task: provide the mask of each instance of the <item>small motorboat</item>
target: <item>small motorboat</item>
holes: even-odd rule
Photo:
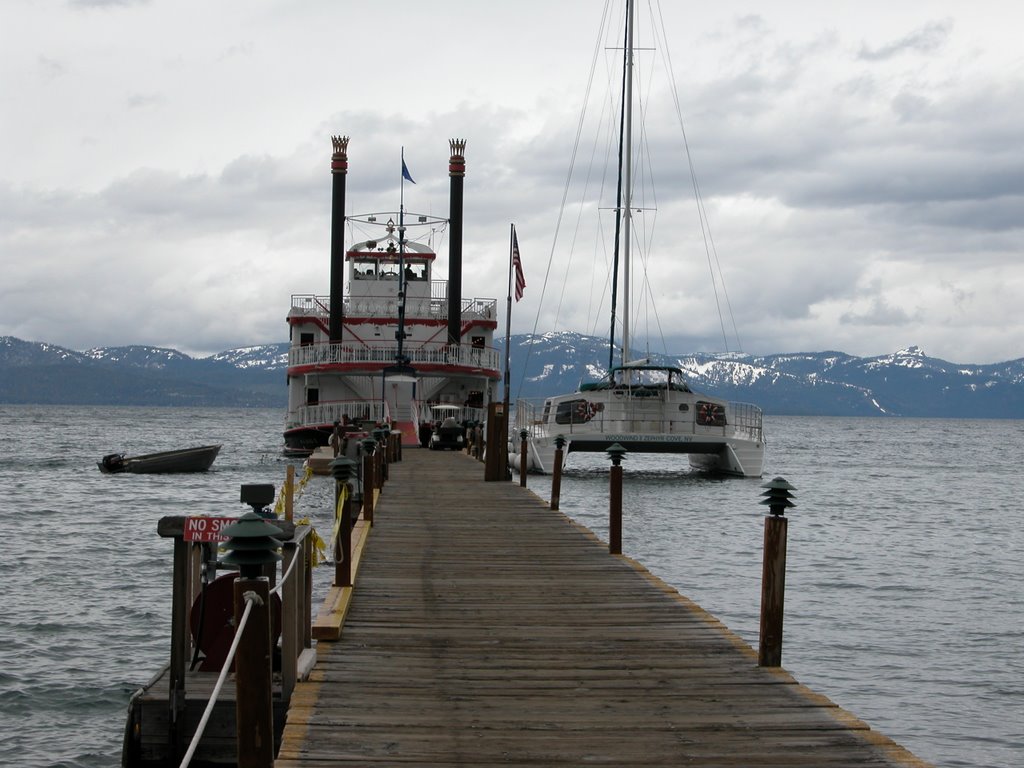
[[[211,445],[129,457],[121,453],[107,454],[97,464],[102,473],[176,473],[208,471],[219,453],[222,445]]]

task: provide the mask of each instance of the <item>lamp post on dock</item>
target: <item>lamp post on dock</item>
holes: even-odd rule
[[[758,666],[781,667],[783,631],[787,533],[788,520],[785,516],[786,509],[796,506],[791,500],[794,487],[781,477],[777,477],[761,486],[767,489],[762,495],[766,497],[760,503],[769,507],[770,514],[764,520],[764,544]]]
[[[375,483],[374,470],[374,453],[376,446],[376,442],[372,437],[367,437],[360,442],[363,452],[362,497],[364,520],[372,526],[373,520],[373,504]]]
[[[239,576],[234,583],[234,613],[236,625],[241,632],[235,660],[236,696],[236,725],[237,763],[240,768],[272,768],[274,759],[274,744],[272,694],[272,645],[269,579],[263,575],[264,567],[283,559],[277,552],[282,542],[274,537],[284,532],[254,512],[248,512],[237,521],[223,529],[223,533],[229,537],[224,547],[230,550],[221,562],[239,567]],[[249,602],[252,606],[246,625],[241,629],[242,617]]]
[[[520,480],[520,486],[525,488],[527,484],[526,476],[528,464],[528,441],[529,433],[525,428],[520,430],[519,434],[520,440],[520,464],[519,468]]]
[[[612,463],[609,478],[609,554],[622,554],[622,482],[623,472],[621,463],[627,452],[625,448],[618,443],[614,443],[605,450]]]
[[[353,460],[346,458],[338,458],[330,463],[329,468],[335,480],[335,513],[340,518],[337,538],[335,544],[335,573],[334,586],[346,587],[352,585],[351,558],[352,518],[351,509],[352,493],[348,483],[354,472],[356,464]]]
[[[563,435],[559,434],[554,439],[555,449],[552,473],[550,510],[558,510],[560,502],[560,490],[562,467],[563,463],[564,447],[567,441]]]

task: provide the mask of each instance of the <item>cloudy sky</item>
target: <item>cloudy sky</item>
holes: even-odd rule
[[[572,208],[559,216],[575,146],[580,179],[598,141],[577,137],[593,62],[596,93],[609,79],[601,33],[604,0],[374,0],[5,0],[0,8],[0,334],[80,348],[135,343],[172,347],[194,354],[284,340],[290,294],[328,293],[331,134],[350,135],[349,213],[397,207],[401,148],[417,184],[405,186],[407,209],[446,215],[448,139],[467,138],[464,295],[505,299],[509,222],[516,223],[529,286],[513,320],[512,332],[559,330],[605,333],[607,308],[589,296],[604,289],[604,265],[588,266]],[[884,354],[913,344],[953,362],[990,362],[1024,357],[1024,49],[1024,5],[986,0],[771,2],[661,0],[667,44],[637,54],[644,74],[668,60],[731,311],[721,322],[686,165],[670,81],[645,80],[646,137],[655,185],[645,192],[643,238],[654,232],[646,274],[634,279],[658,308],[634,319],[673,352],[742,350],[752,353],[839,350],[858,355]]]

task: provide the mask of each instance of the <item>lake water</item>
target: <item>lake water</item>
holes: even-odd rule
[[[796,508],[790,512],[783,664],[795,677],[919,755],[940,766],[1020,766],[1024,764],[1024,541],[1019,518],[1024,492],[1024,423],[1011,421],[908,420],[780,417],[767,419],[769,446],[765,477],[784,476],[796,487]],[[172,545],[155,534],[159,517],[178,514],[240,514],[239,484],[283,481],[287,463],[280,455],[282,414],[272,410],[0,406],[0,485],[8,500],[0,516],[0,560],[4,601],[0,632],[0,766],[117,766],[128,697],[167,661]],[[753,647],[757,644],[763,515],[760,481],[674,474],[672,457],[626,457],[623,551],[712,612]],[[225,444],[211,473],[184,476],[102,475],[94,463],[108,451],[135,453],[210,443]],[[607,460],[583,456],[564,477],[561,509],[607,539]],[[330,516],[330,480],[313,478],[295,510],[327,529]],[[548,499],[547,478],[529,476],[530,488]]]

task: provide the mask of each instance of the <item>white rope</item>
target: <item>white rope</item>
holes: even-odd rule
[[[187,751],[178,768],[187,768],[198,746],[224,683],[229,672],[243,632],[255,601],[253,598],[259,598],[254,592],[247,592],[243,595],[246,604],[231,646],[209,701]]]
[[[282,576],[280,581],[274,588],[269,591],[271,595],[280,593],[284,585],[292,574],[298,561],[300,560],[297,553],[293,557],[288,569]]]

